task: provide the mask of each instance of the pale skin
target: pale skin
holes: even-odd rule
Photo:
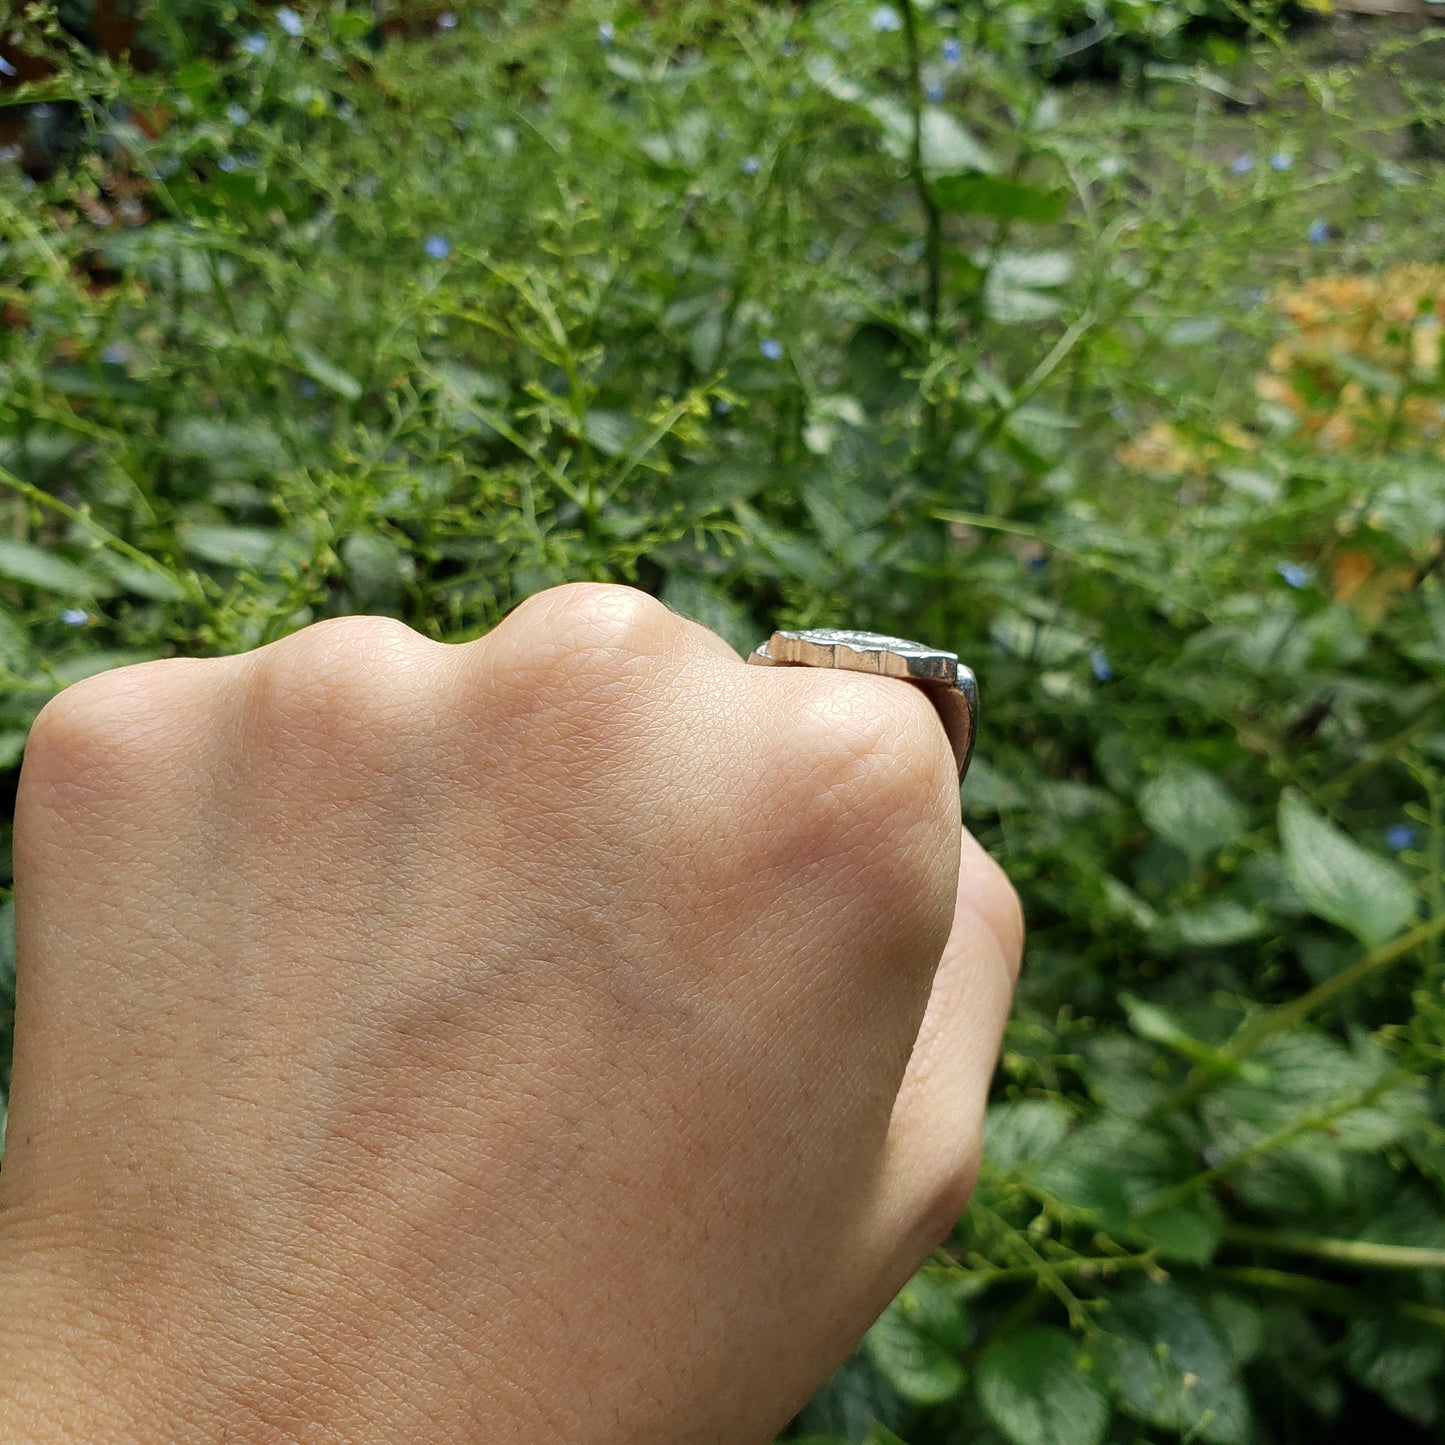
[[[717,1442],[767,1442],[816,1389],[963,1211],[978,1167],[982,1112],[1023,947],[1019,902],[1002,873],[960,825],[956,773],[942,727],[923,693],[906,682],[827,669],[749,667],[716,635],[630,588],[578,583],[536,595],[476,642],[440,645],[387,618],[333,618],[240,657],[144,662],[74,684],[37,719],[23,766],[15,825],[18,989],[13,1093],[0,1197],[0,1437],[9,1442]]]

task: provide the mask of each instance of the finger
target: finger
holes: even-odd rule
[[[885,1217],[905,1250],[920,1258],[949,1233],[964,1209],[976,1175],[985,1106],[1022,957],[1023,919],[1016,894],[998,866],[965,829],[952,931],[941,957],[923,1021],[892,1112],[885,1169]]]

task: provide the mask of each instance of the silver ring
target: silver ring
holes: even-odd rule
[[[813,629],[800,631],[776,631],[746,659],[751,663],[773,666],[812,666],[858,671],[899,678],[917,684],[933,702],[947,734],[962,781],[972,754],[977,727],[978,695],[974,672],[960,663],[956,654],[904,639],[869,632],[832,629]]]

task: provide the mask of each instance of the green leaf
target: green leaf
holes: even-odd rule
[[[1279,809],[1279,826],[1286,871],[1294,887],[1316,915],[1347,929],[1372,949],[1396,935],[1416,914],[1415,894],[1404,873],[1381,857],[1362,848],[1290,790],[1282,796]]]
[[[1198,908],[1176,912],[1165,919],[1162,929],[1180,944],[1197,947],[1223,947],[1237,944],[1259,936],[1266,931],[1266,921],[1260,914],[1230,898],[1216,898]]]
[[[343,538],[337,549],[345,568],[348,587],[357,606],[368,612],[394,613],[400,604],[404,581],[414,570],[414,563],[391,538],[368,532],[358,532]]]
[[[187,551],[207,561],[240,569],[274,571],[294,549],[285,534],[275,530],[232,526],[182,525],[177,532],[182,545]]]
[[[357,379],[331,362],[311,345],[299,339],[293,339],[292,348],[302,370],[320,385],[347,401],[356,401],[363,395],[363,387]]]
[[[1217,1445],[1244,1445],[1250,1434],[1250,1410],[1231,1356],[1209,1318],[1189,1295],[1174,1283],[1145,1283],[1117,1296],[1099,1322],[1106,1336],[1099,1354],[1123,1408],[1145,1422]]]
[[[1373,1311],[1362,1314],[1352,1322],[1345,1340],[1345,1361],[1350,1374],[1361,1384],[1392,1401],[1410,1388],[1433,1378],[1445,1362],[1445,1339],[1428,1326],[1398,1317],[1393,1313]]]
[[[89,572],[49,550],[29,542],[10,538],[0,538],[0,578],[22,582],[39,589],[68,596],[89,598],[109,590]]]
[[[1075,267],[1074,259],[1068,253],[1060,251],[1021,252],[1006,252],[997,258],[990,271],[990,279],[1003,286],[1036,289],[1054,288],[1063,285],[1072,277]]]
[[[919,139],[922,169],[927,177],[934,178],[971,173],[992,173],[998,169],[998,161],[982,142],[950,113],[936,106],[927,106],[922,110]],[[866,108],[878,121],[882,131],[884,148],[899,161],[908,161],[912,152],[914,121],[910,109],[890,97],[876,97],[866,102]]]
[[[1211,1196],[1202,1191],[1188,1200],[1148,1213],[1141,1223],[1163,1259],[1196,1266],[1207,1265],[1217,1251],[1222,1237],[1223,1221],[1221,1211]]]
[[[1209,1295],[1206,1302],[1209,1313],[1236,1362],[1242,1365],[1249,1363],[1260,1351],[1264,1341],[1263,1317],[1258,1306],[1242,1296],[1226,1291],[1216,1291]]]
[[[1145,823],[1156,836],[1178,848],[1197,864],[1239,837],[1248,825],[1248,813],[1242,803],[1212,774],[1188,764],[1172,761],[1139,789],[1138,806]]]
[[[957,1291],[923,1274],[910,1281],[865,1336],[864,1349],[871,1363],[903,1399],[920,1406],[938,1405],[959,1395],[967,1376],[959,1357],[967,1337],[961,1321]]]
[[[150,397],[145,385],[129,377],[122,366],[98,363],[93,366],[67,365],[52,367],[43,373],[45,380],[50,387],[68,397],[91,399],[104,399],[116,402],[144,402]]]
[[[153,660],[165,654],[158,648],[145,649],[101,650],[66,658],[54,664],[50,670],[54,681],[63,687],[97,674],[143,661]]]
[[[18,729],[0,730],[0,770],[7,770],[18,764],[23,754],[28,735],[26,731]]]
[[[256,480],[272,484],[288,464],[287,450],[276,432],[261,422],[232,422],[204,416],[190,416],[177,419],[167,432],[166,445],[171,455],[220,480]]]
[[[103,549],[94,554],[96,565],[112,577],[125,591],[150,600],[163,602],[184,601],[187,596],[185,585],[159,562],[153,567],[145,566],[121,554]]]
[[[713,630],[744,657],[762,640],[763,632],[752,620],[745,609],[710,579],[692,571],[676,570],[669,574],[662,590],[661,599],[670,609]]]
[[[1001,1101],[987,1110],[984,1149],[985,1157],[997,1168],[1011,1168],[1028,1161],[1046,1157],[1059,1146],[1072,1124],[1075,1112],[1060,1101],[1047,1099]]]
[[[1078,1346],[1064,1330],[1049,1326],[1034,1326],[995,1340],[983,1353],[978,1364],[978,1397],[990,1421],[1015,1445],[1098,1445],[1104,1434],[1110,1412],[1107,1398],[1093,1377],[1082,1366]]]
[[[601,409],[592,409],[582,418],[581,433],[596,450],[609,457],[617,457],[627,452],[638,436],[640,429],[637,423],[625,413]]]
[[[979,175],[940,176],[931,187],[940,209],[960,214],[975,214],[1036,223],[1049,223],[1059,218],[1066,200],[1062,192],[1035,187],[995,176]]]

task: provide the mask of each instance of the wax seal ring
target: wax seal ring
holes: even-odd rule
[[[978,708],[977,684],[974,674],[953,652],[929,647],[918,642],[870,632],[833,629],[812,629],[799,631],[776,631],[747,658],[750,663],[774,666],[812,666],[858,671],[899,678],[918,685],[930,698],[942,722],[957,763],[960,780],[964,778],[974,746]]]

